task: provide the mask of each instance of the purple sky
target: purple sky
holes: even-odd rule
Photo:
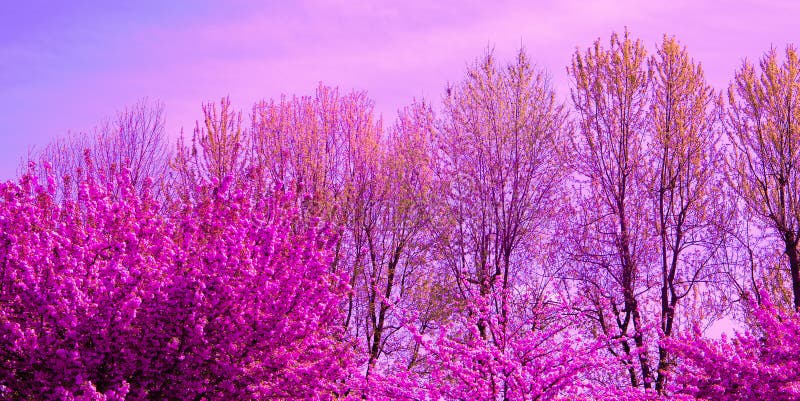
[[[385,118],[393,118],[394,111],[417,96],[439,102],[446,82],[460,80],[466,66],[491,46],[502,60],[507,60],[522,43],[536,63],[549,71],[562,98],[568,98],[568,82],[564,69],[577,45],[584,49],[600,36],[605,42],[612,30],[620,31],[626,26],[652,50],[664,33],[676,35],[695,58],[704,64],[709,81],[718,88],[725,87],[744,57],[754,60],[772,45],[781,48],[799,37],[800,1],[607,1],[597,2],[557,1],[495,2],[483,1],[374,1],[220,2],[196,1],[74,2],[1,0],[0,9],[0,180],[14,177],[27,151],[69,131],[87,131],[107,117],[144,96],[165,102],[168,133],[176,138],[181,127],[191,127],[200,113],[200,104],[229,94],[236,107],[247,110],[254,101],[286,93],[311,94],[319,81],[346,89],[366,89]]]

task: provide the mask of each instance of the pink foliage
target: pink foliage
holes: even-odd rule
[[[58,204],[54,199],[53,179],[43,186],[32,176],[0,185],[0,370],[0,398],[85,400],[158,399],[182,400],[215,399],[332,399],[348,367],[350,345],[343,340],[338,304],[346,285],[328,272],[332,236],[317,221],[302,221],[292,206],[293,196],[277,190],[271,199],[255,202],[241,190],[228,190],[229,181],[197,188],[198,200],[165,217],[157,214],[157,205],[147,194],[139,196],[125,173],[101,186],[90,178],[81,182],[78,196]]]
[[[463,399],[482,400],[521,400],[552,399],[581,391],[584,384],[579,377],[590,365],[590,357],[593,351],[579,341],[559,332],[560,328],[528,331],[518,336],[506,339],[499,347],[493,340],[485,340],[480,336],[476,325],[472,325],[466,333],[452,335],[445,330],[433,341],[427,344],[429,362],[433,368],[427,390],[430,399],[459,400]]]
[[[601,342],[587,341],[569,330],[574,323],[568,318],[538,328],[515,319],[504,331],[499,321],[500,316],[492,313],[487,298],[476,297],[470,300],[465,312],[455,316],[434,335],[422,335],[411,327],[414,338],[423,348],[422,369],[417,372],[395,367],[398,374],[384,375],[372,375],[367,386],[372,399],[389,400],[536,400],[569,399],[577,394],[588,397],[593,389],[586,374],[599,363],[613,363],[599,357],[597,352],[602,346]],[[479,330],[478,321],[484,322],[489,335],[484,339]]]
[[[753,305],[754,326],[743,332],[737,332],[730,340],[724,336],[720,340],[703,339],[697,329],[693,335],[667,343],[683,363],[675,376],[675,391],[693,396],[697,399],[726,401],[743,400],[800,400],[800,352],[797,347],[800,342],[800,317],[795,313],[785,313],[776,308],[770,301],[768,294],[762,293],[762,306]]]

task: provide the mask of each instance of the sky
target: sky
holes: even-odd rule
[[[782,50],[790,42],[800,43],[800,1],[628,1],[441,1],[419,0],[391,1],[226,1],[146,0],[133,2],[0,0],[0,180],[13,179],[28,153],[69,132],[87,132],[117,112],[143,98],[164,102],[167,134],[176,139],[184,127],[188,135],[201,113],[201,104],[229,96],[234,106],[246,112],[254,102],[287,94],[310,95],[320,82],[347,90],[366,90],[385,121],[392,122],[397,109],[420,97],[438,104],[448,83],[461,80],[466,68],[491,47],[500,61],[509,61],[521,45],[539,67],[548,71],[561,98],[568,99],[569,82],[565,69],[576,49],[585,49],[598,38],[606,44],[611,32],[627,29],[653,52],[664,34],[675,35],[697,61],[703,64],[709,83],[723,90],[744,59],[755,61],[772,46]]]

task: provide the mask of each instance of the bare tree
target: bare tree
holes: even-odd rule
[[[156,187],[161,187],[166,175],[169,155],[165,132],[164,108],[162,103],[142,100],[118,114],[116,119],[108,121],[101,127],[95,136],[95,142],[93,152],[93,158],[97,167],[104,169],[109,173],[114,169],[127,168],[130,172],[133,185],[138,186],[148,176]]]
[[[162,194],[166,177],[169,154],[164,124],[164,107],[162,103],[144,99],[118,113],[115,118],[107,120],[91,133],[73,133],[55,140],[33,155],[32,159],[40,161],[38,168],[43,168],[44,161],[49,164],[51,172],[61,181],[61,191],[67,192],[72,190],[78,174],[95,174],[106,179],[122,169],[128,169],[134,187],[141,189],[145,184],[145,179],[149,178],[151,187],[159,198]]]

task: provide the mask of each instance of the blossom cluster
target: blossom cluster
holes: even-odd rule
[[[197,188],[198,200],[165,215],[147,192],[138,193],[125,172],[102,182],[85,175],[77,193],[57,202],[52,176],[42,180],[30,175],[0,186],[0,398],[37,400],[238,399],[331,399],[339,390],[338,380],[348,372],[349,343],[344,341],[340,321],[339,300],[347,285],[329,272],[330,248],[334,236],[318,221],[298,218],[293,195],[277,189],[256,203],[244,190],[230,188],[229,179]]]

